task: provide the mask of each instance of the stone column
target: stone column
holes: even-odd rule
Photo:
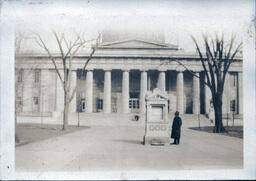
[[[159,77],[158,81],[159,79],[159,83],[158,86],[159,84],[159,89],[163,91],[167,90],[166,89],[165,73],[165,71],[160,71],[159,73]]]
[[[71,71],[71,75],[70,86],[70,95],[69,95],[71,98],[74,88],[75,90],[75,88],[77,84],[77,72],[75,71]],[[75,112],[77,111],[76,96],[76,90],[73,98],[71,102],[70,101],[69,110],[71,112]]]
[[[238,74],[238,114],[243,115],[243,74],[244,73],[240,72]]]
[[[86,85],[85,100],[85,112],[88,113],[92,113],[93,107],[93,71],[91,70],[87,70],[86,77]]]
[[[122,81],[122,113],[129,113],[129,71],[127,70],[123,70]]]
[[[193,114],[200,114],[200,84],[199,73],[197,72],[195,73],[198,77],[193,76]]]
[[[55,69],[49,69],[48,72],[49,81],[47,86],[48,86],[47,90],[48,98],[48,108],[50,112],[54,112],[55,110],[55,102],[56,90],[54,89],[56,86],[56,73]]]
[[[183,98],[184,92],[183,77],[183,72],[179,71],[177,74],[177,111],[181,112],[179,113],[182,114],[184,113],[184,105],[183,105],[184,103]]]
[[[147,86],[147,90],[149,90],[150,92],[151,88],[151,80],[150,73],[148,73]]]
[[[106,113],[111,113],[111,70],[105,70],[104,81],[104,92],[103,107],[103,112]]]
[[[147,88],[147,72],[145,71],[141,71],[141,75],[140,88],[140,111],[141,113],[145,113],[146,109],[145,94],[146,96]]]
[[[33,90],[31,86],[33,84],[34,80],[34,71],[32,71],[28,69],[24,69],[23,73],[24,72],[23,80],[22,84],[23,82],[23,104],[22,111],[25,112],[32,112],[33,108],[32,110],[33,104]]]
[[[210,103],[211,98],[212,100],[212,95],[210,89],[207,85],[204,85],[205,97],[205,113],[208,114],[209,113]],[[207,79],[206,74],[204,78],[204,79],[207,84]]]
[[[64,90],[60,79],[58,75],[57,74],[56,72],[56,95],[55,93],[56,97],[56,112],[63,112],[64,110]],[[63,80],[64,78],[63,74],[63,70],[60,70],[60,74],[62,78]]]
[[[41,80],[40,84],[41,82],[40,91],[40,102],[39,100],[40,104],[40,112],[49,112],[49,99],[48,92],[50,89],[49,85],[48,87],[50,80],[51,82],[49,75],[50,77],[50,73],[49,70],[45,69],[41,69],[41,73],[40,76]]]
[[[223,104],[222,105],[222,113],[225,114],[230,113],[230,96],[231,92],[230,91],[230,76],[228,72],[226,75],[224,86],[224,88],[222,100]]]

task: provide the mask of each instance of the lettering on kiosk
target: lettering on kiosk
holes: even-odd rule
[[[166,131],[167,130],[167,126],[165,125],[150,125],[149,128],[150,131]]]

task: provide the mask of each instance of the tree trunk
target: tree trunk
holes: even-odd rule
[[[225,128],[223,127],[222,114],[222,94],[220,93],[219,92],[217,96],[215,96],[215,101],[213,101],[214,105],[215,115],[215,125],[213,131],[215,133],[220,133],[225,132]]]
[[[69,103],[67,99],[68,97],[67,93],[64,93],[64,105],[63,120],[63,126],[62,130],[65,130],[66,129],[68,125],[68,121],[69,107]]]

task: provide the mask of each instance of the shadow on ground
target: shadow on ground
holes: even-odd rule
[[[127,143],[132,144],[143,145],[143,141],[135,140],[131,140],[119,139],[115,139],[111,141],[118,142]]]
[[[223,133],[220,133],[220,134],[228,136],[235,137],[242,139],[243,139],[243,126],[228,126],[230,127],[225,127],[225,128],[227,132]],[[214,133],[213,132],[213,128],[215,127],[211,126],[207,126],[203,127],[190,127],[189,129],[195,130],[197,131],[201,131],[216,134]]]

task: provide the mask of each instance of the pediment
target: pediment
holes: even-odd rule
[[[156,88],[152,91],[154,92],[148,92],[146,95],[146,100],[168,100],[169,98],[167,94],[163,91],[159,90],[161,89]]]
[[[175,45],[168,44],[159,42],[147,41],[148,40],[134,39],[130,39],[128,40],[124,40],[120,41],[110,42],[104,43],[99,46],[101,48],[167,48],[175,49],[179,48]]]

